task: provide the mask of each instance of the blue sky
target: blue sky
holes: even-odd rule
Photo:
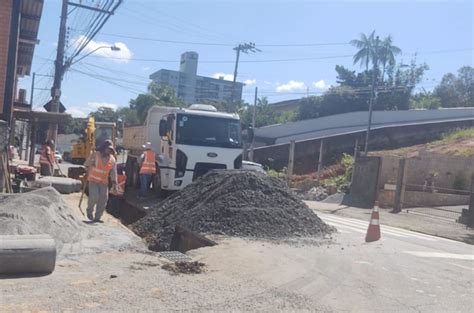
[[[408,63],[416,51],[418,63],[426,62],[430,67],[421,86],[430,90],[439,82],[443,74],[456,71],[463,65],[473,66],[474,8],[472,1],[280,1],[241,0],[237,1],[211,0],[165,1],[126,0],[90,45],[89,49],[106,44],[122,47],[120,53],[102,49],[73,66],[64,78],[62,101],[73,116],[83,116],[103,105],[115,108],[128,105],[129,100],[147,88],[149,74],[162,68],[178,70],[180,54],[185,51],[195,51],[199,53],[198,75],[209,76],[227,74],[228,80],[232,78],[235,54],[231,47],[243,42],[255,42],[262,52],[242,56],[238,76],[238,81],[246,81],[247,85],[244,89],[244,99],[252,102],[254,89],[257,85],[261,96],[268,96],[270,102],[302,97],[308,90],[310,94],[319,94],[336,81],[335,65],[340,64],[358,71],[359,65],[353,65],[351,56],[356,50],[346,43],[364,33],[374,30],[382,37],[392,34],[395,44],[404,51],[398,58]],[[58,31],[61,0],[46,0],[39,32],[40,43],[35,50],[33,71],[42,74],[52,74]],[[73,45],[85,28],[89,12],[76,10],[70,17],[68,26],[72,28],[69,35],[69,45]],[[37,89],[33,106],[39,109],[48,99],[50,91]],[[181,44],[123,38],[116,35],[190,42],[195,44]],[[39,88],[50,88],[52,80],[48,77],[39,76],[35,85]],[[270,45],[320,43],[325,46],[272,46]],[[19,83],[29,91],[31,82],[28,76]],[[215,43],[223,45],[205,45],[201,43]],[[269,60],[281,60],[273,62],[253,62]],[[304,58],[308,60],[281,61]],[[145,61],[136,59],[161,60],[157,61]],[[88,4],[95,1],[83,0]],[[89,76],[100,77],[101,81]]]

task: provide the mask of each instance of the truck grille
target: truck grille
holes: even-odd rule
[[[199,177],[204,175],[205,174],[209,171],[215,169],[225,169],[227,168],[225,164],[205,163],[196,163],[196,165],[194,169],[193,180],[193,181]]]

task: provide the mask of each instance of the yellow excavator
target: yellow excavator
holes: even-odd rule
[[[94,117],[89,117],[85,131],[85,136],[79,138],[77,143],[73,144],[70,156],[72,164],[83,164],[90,155],[98,147],[107,139],[112,141],[115,148],[116,142],[116,124],[113,122],[96,122]]]

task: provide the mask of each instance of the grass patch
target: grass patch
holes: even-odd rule
[[[463,139],[474,138],[474,128],[467,128],[469,129],[465,129],[450,133],[443,134],[441,139],[432,143],[433,144],[443,144],[448,143],[452,141],[459,140]]]

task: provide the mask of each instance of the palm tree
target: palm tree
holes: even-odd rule
[[[354,59],[354,64],[359,63],[361,64],[361,68],[364,64],[367,72],[369,68],[369,63],[373,62],[375,53],[375,30],[368,35],[361,33],[359,39],[350,40],[350,44],[354,46],[360,50],[354,55],[353,61]]]
[[[378,58],[382,66],[382,81],[383,83],[386,67],[388,65],[393,66],[395,63],[395,56],[401,53],[403,51],[398,47],[393,45],[393,39],[391,35],[388,35],[387,37],[383,39],[380,49],[379,48]]]

